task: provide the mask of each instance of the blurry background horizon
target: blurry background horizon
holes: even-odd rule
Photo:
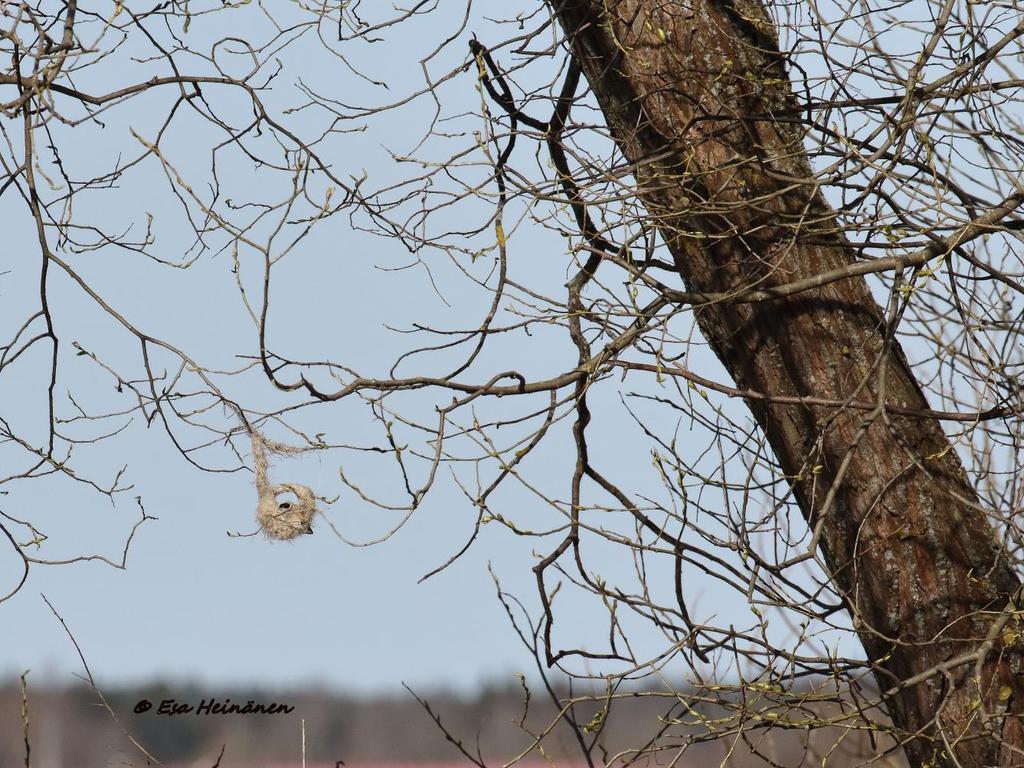
[[[408,694],[347,696],[337,692],[240,688],[214,690],[178,684],[107,689],[103,697],[119,717],[115,722],[88,685],[54,688],[41,687],[28,676],[28,712],[32,764],[38,768],[122,768],[146,763],[143,749],[171,768],[301,768],[304,743],[306,768],[368,768],[450,768],[473,765],[433,720],[439,717],[446,731],[471,755],[491,768],[509,764],[531,745],[534,735],[550,727],[543,751],[515,763],[521,768],[582,768],[583,764],[572,730],[557,720],[558,711],[544,693],[536,689],[528,704],[520,686],[488,686],[467,695],[417,691],[430,711]],[[824,754],[836,765],[857,765],[876,755],[880,745],[863,732],[847,733],[837,743],[839,728],[817,731],[809,748],[798,730],[769,729],[754,741],[726,740],[697,741],[673,764],[681,768],[700,768],[724,763],[737,768],[765,765],[753,752],[771,756],[776,765],[811,765]],[[671,709],[669,698],[639,697],[617,702],[606,716],[601,756],[607,764],[615,754],[626,761],[638,738],[654,739],[660,729],[658,716]],[[139,699],[151,699],[155,708],[163,697],[194,706],[212,696],[237,702],[281,703],[295,708],[291,713],[274,715],[199,715],[157,716],[153,712],[134,714]],[[22,765],[24,760],[22,693],[18,681],[0,682],[0,765]],[[666,761],[676,753],[681,733],[700,734],[699,718],[726,714],[712,705],[696,704],[691,725],[660,741]],[[597,701],[580,707],[577,716],[591,721],[602,706]],[[900,755],[893,755],[889,765],[903,768]],[[556,687],[559,696],[567,696],[568,688]],[[650,758],[639,765],[654,765]]]

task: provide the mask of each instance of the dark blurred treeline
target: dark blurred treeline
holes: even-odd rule
[[[128,735],[163,765],[213,768],[223,748],[219,768],[241,768],[299,766],[302,755],[302,725],[304,720],[307,766],[334,766],[339,759],[349,766],[389,763],[436,762],[471,765],[438,727],[431,715],[439,717],[451,736],[461,740],[465,749],[498,768],[530,748],[534,735],[547,730],[559,712],[549,697],[534,692],[524,719],[524,689],[490,687],[471,697],[435,692],[423,695],[431,713],[406,692],[388,696],[358,697],[330,691],[216,688],[209,686],[155,684],[137,687],[102,690],[109,711],[90,687],[47,688],[28,685],[28,733],[32,768],[84,768],[144,766],[150,763]],[[599,704],[584,704],[576,713],[579,730],[560,722],[543,738],[543,753],[533,749],[526,761],[531,765],[585,766],[576,734],[599,743],[593,754],[596,765],[624,762],[614,756],[650,742],[662,748],[653,757],[634,763],[639,767],[671,764],[681,748],[702,730],[695,723],[724,714],[711,710],[683,712],[668,699],[638,692],[637,696],[618,702],[604,718]],[[818,731],[809,739],[804,729],[754,728],[742,738],[734,733],[710,743],[695,743],[686,749],[676,768],[707,765],[780,766],[819,765],[827,752],[829,766],[857,765],[882,751],[860,732]],[[21,691],[17,679],[0,684],[0,766],[25,766],[25,746]],[[287,714],[197,714],[198,706],[213,699],[222,704],[282,704],[295,708]],[[173,716],[156,714],[162,701],[171,699],[194,708],[190,713]],[[665,718],[684,720],[691,725],[667,727]],[[142,699],[154,708],[141,714],[134,711]],[[893,757],[880,764],[902,765]]]

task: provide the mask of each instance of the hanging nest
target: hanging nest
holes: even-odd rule
[[[267,452],[282,455],[293,455],[303,450],[267,440],[253,428],[251,435],[255,474],[255,482],[258,495],[257,518],[263,532],[268,538],[276,540],[290,540],[304,534],[313,534],[312,522],[316,512],[316,498],[312,490],[306,486],[292,483],[271,484],[268,478]]]

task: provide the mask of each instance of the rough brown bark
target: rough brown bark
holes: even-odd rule
[[[1001,557],[994,529],[980,508],[955,451],[936,421],[750,401],[749,406],[769,440],[812,528],[821,521],[820,552],[848,606],[882,691],[895,689],[886,702],[912,765],[1024,765],[1024,687],[1019,640],[1002,630],[1021,582]],[[812,172],[797,129],[782,116],[799,115],[770,20],[757,0],[549,0],[620,147],[635,169],[640,195],[673,254],[677,268],[691,290],[715,292],[779,285],[844,267],[854,261],[828,207],[809,179]],[[917,410],[928,406],[899,345],[894,341],[880,377],[887,324],[864,279],[858,276],[778,301],[704,306],[696,314],[704,334],[739,386],[766,393],[875,401]],[[823,513],[824,498],[838,478],[834,503]],[[981,662],[948,664],[964,654],[979,654]]]

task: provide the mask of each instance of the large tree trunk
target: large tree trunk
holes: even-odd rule
[[[1000,553],[993,527],[979,508],[958,457],[936,421],[888,414],[870,421],[870,412],[749,401],[749,407],[766,434],[811,528],[821,521],[820,552],[846,602],[881,690],[893,690],[886,703],[913,765],[1024,765],[1024,688],[1019,641],[999,623],[1021,583]],[[757,0],[549,0],[603,111],[611,132],[635,170],[641,196],[690,290],[720,292],[784,284],[848,266],[855,260],[824,200],[807,181],[812,173],[795,124],[798,112],[772,24]],[[929,407],[897,342],[892,344],[882,385],[877,366],[886,340],[886,322],[863,277],[853,277],[781,300],[704,305],[696,314],[704,335],[739,386],[770,394],[875,402],[882,387],[885,404],[910,409]],[[980,652],[981,663],[947,664],[953,658]],[[839,476],[834,501],[822,517],[825,496]]]

